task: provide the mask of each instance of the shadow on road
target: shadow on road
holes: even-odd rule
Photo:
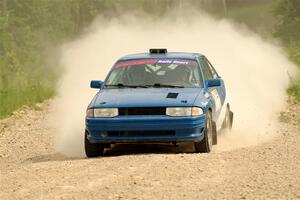
[[[108,149],[105,149],[104,156],[105,157],[123,156],[130,155],[134,155],[157,154],[167,154],[190,153],[194,153],[194,146],[190,143],[184,143],[182,144],[177,145],[167,144],[120,144],[112,145],[112,147]],[[81,160],[86,158],[84,157],[67,157],[59,153],[51,153],[53,154],[48,154],[31,157],[25,160],[23,163],[37,163],[53,161]]]
[[[194,151],[194,146],[191,144],[187,143],[183,143],[183,144],[176,145],[168,144],[120,144],[114,145],[109,149],[106,150],[104,155],[107,156],[112,156],[129,155],[136,154],[134,155],[141,154],[166,154],[187,153],[193,153]]]

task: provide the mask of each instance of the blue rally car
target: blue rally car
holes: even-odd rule
[[[87,157],[94,157],[103,155],[104,148],[109,148],[111,144],[128,143],[166,143],[175,144],[181,142],[188,142],[193,143],[196,152],[210,152],[213,145],[217,144],[217,131],[224,129],[231,129],[233,120],[233,114],[227,101],[224,82],[212,65],[205,56],[197,53],[168,53],[166,49],[150,49],[149,53],[129,55],[119,59],[112,68],[104,82],[100,81],[91,81],[91,88],[100,89],[87,108],[86,117],[85,144],[85,150]]]

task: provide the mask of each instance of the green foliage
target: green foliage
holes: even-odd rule
[[[43,85],[36,85],[28,86],[20,88],[14,88],[3,90],[1,91],[0,96],[0,104],[2,105],[0,108],[1,117],[3,117],[15,110],[24,105],[33,105],[38,102],[40,102],[53,96],[55,93],[53,85],[45,86],[45,84],[41,84]]]
[[[272,30],[276,21],[276,19],[272,13],[272,10],[276,1],[272,0],[263,0],[255,1],[257,0],[253,0],[251,1],[228,1],[228,7],[227,18],[232,19],[238,22],[245,24],[252,30],[264,36],[269,37],[272,35]]]
[[[291,59],[292,60],[300,67],[300,40],[299,42],[295,41],[297,42],[293,42],[289,43],[287,48]]]
[[[294,96],[294,100],[298,102],[300,102],[300,80],[298,80],[298,81],[291,85],[288,89],[288,94],[292,96],[293,98]]]
[[[284,42],[288,43],[299,42],[300,40],[300,5],[299,0],[281,0],[277,5],[275,9],[275,14],[278,18],[279,22],[276,28],[276,32],[275,34],[276,36],[281,38]]]
[[[274,12],[278,18],[279,22],[276,27],[275,36],[279,37],[285,44],[291,59],[300,67],[300,5],[298,0],[281,0],[277,5]],[[298,80],[294,80],[287,92],[296,99],[300,103],[300,77]]]
[[[59,72],[55,62],[50,65],[46,62],[47,55],[51,52],[52,49],[59,45],[67,39],[75,37],[86,24],[91,21],[95,14],[94,9],[95,1],[73,0],[0,0],[0,96],[0,118],[5,116],[13,111],[23,105],[30,105],[48,98],[55,94],[54,88]]]
[[[0,0],[0,118],[5,117],[13,111],[23,105],[30,105],[48,98],[55,94],[55,84],[59,77],[60,72],[57,61],[47,62],[48,58],[56,59],[51,54],[55,48],[59,46],[66,41],[71,39],[79,35],[81,31],[91,23],[95,16],[100,14],[104,17],[108,18],[115,17],[129,10],[136,12],[142,11],[152,15],[160,15],[164,13],[169,5],[176,3],[172,0],[87,0]]]
[[[288,48],[288,52],[290,56],[291,60],[293,60],[299,67],[300,70],[300,42],[293,42],[295,43],[290,43],[287,48]],[[292,79],[292,83],[288,90],[288,94],[292,96],[298,102],[300,102],[300,77],[297,78],[299,79],[293,80]]]
[[[187,0],[76,0],[0,0],[0,118],[6,116],[16,109],[23,105],[32,105],[37,102],[41,102],[55,94],[55,86],[60,74],[58,64],[52,54],[56,47],[69,40],[79,35],[83,29],[89,25],[97,15],[101,14],[105,18],[117,17],[126,12],[145,13],[154,18],[159,18],[167,13],[167,11],[173,8],[177,8],[181,9],[183,4],[192,4],[195,9],[201,8],[220,17],[224,17],[227,9],[227,17],[243,22],[253,28],[262,27],[272,27],[265,25],[274,23],[268,14],[270,5],[273,0],[253,0],[249,1],[241,0],[227,0],[227,7],[222,0],[209,1]],[[277,27],[276,35],[284,40],[288,42],[291,57],[295,62],[299,63],[299,46],[300,42],[299,26],[300,22],[299,17],[299,4],[298,0],[281,0],[275,12],[280,21]],[[289,92],[299,96],[299,87],[297,86],[290,89]],[[265,13],[260,16],[256,13]],[[51,58],[52,62],[47,61]]]

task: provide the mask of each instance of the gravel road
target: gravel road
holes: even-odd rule
[[[109,151],[105,157],[93,159],[77,158],[67,158],[55,152],[53,142],[53,130],[47,124],[47,119],[49,108],[48,103],[39,105],[34,109],[25,108],[15,113],[9,118],[0,121],[0,200],[13,199],[300,199],[300,105],[290,105],[286,112],[282,114],[282,130],[275,138],[259,145],[225,152],[215,152],[208,154],[180,153],[183,147],[172,147],[163,145],[151,146],[116,146],[113,150]]]

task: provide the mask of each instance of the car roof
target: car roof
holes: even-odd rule
[[[180,52],[169,52],[167,53],[156,53],[154,54],[146,53],[132,54],[124,56],[119,59],[119,61],[131,60],[138,59],[169,59],[173,58],[184,59],[191,59],[193,60],[197,58],[198,57],[203,57],[204,55],[198,53]]]

